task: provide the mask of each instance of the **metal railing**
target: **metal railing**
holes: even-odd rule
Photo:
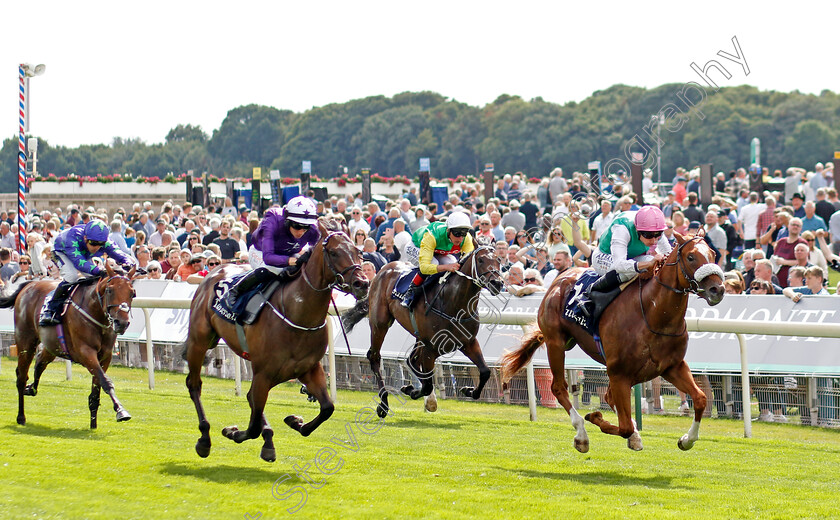
[[[742,389],[741,394],[745,437],[751,437],[751,415],[750,386],[747,344],[744,334],[769,334],[785,336],[801,336],[835,338],[840,338],[840,324],[804,324],[770,321],[741,321],[703,318],[686,318],[687,330],[693,332],[706,332],[733,333],[738,337],[740,352]],[[192,299],[139,298],[134,299],[133,306],[143,309],[146,321],[146,349],[147,359],[154,360],[151,329],[152,325],[149,309],[156,308],[188,309]],[[505,311],[497,314],[480,318],[483,324],[511,325],[522,326],[523,332],[536,318],[535,313]],[[334,336],[332,320],[327,320],[329,342],[328,355],[330,370],[330,390],[333,400],[337,397],[336,361],[333,340]],[[536,420],[537,394],[533,362],[526,366],[527,393],[531,420]],[[236,361],[235,365],[237,396],[241,390],[241,363]],[[154,389],[154,361],[148,363],[150,389]],[[816,412],[812,410],[811,415],[814,424],[816,424]],[[637,404],[641,399],[641,393],[637,391]],[[641,413],[641,408],[637,405],[637,415]],[[347,308],[339,307],[339,313]],[[335,314],[330,308],[330,314]]]

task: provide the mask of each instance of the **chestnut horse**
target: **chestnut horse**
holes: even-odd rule
[[[245,344],[241,343],[234,324],[224,320],[212,310],[216,284],[241,268],[229,265],[211,272],[200,285],[192,301],[185,355],[189,369],[186,384],[197,411],[201,435],[194,448],[200,457],[208,457],[211,448],[210,427],[200,399],[202,383],[200,375],[207,349],[216,347],[221,338],[238,356],[251,360],[253,371],[252,384],[247,396],[251,411],[248,429],[240,431],[236,426],[223,428],[222,435],[238,443],[261,436],[265,441],[259,457],[269,462],[276,460],[272,430],[263,414],[270,389],[280,383],[296,378],[306,385],[307,391],[319,401],[320,411],[316,418],[305,424],[302,418],[292,415],[285,417],[286,424],[306,437],[333,414],[334,406],[328,392],[325,374],[321,364],[328,343],[326,317],[334,286],[359,298],[366,296],[369,284],[361,269],[359,251],[350,240],[343,222],[319,218],[318,225],[321,236],[296,278],[276,289],[253,325],[243,325]]]
[[[408,359],[408,366],[423,384],[419,390],[408,384],[400,390],[414,399],[430,396],[433,391],[433,371],[437,357],[459,350],[475,364],[479,371],[479,386],[460,388],[461,395],[478,399],[491,374],[476,338],[479,326],[476,312],[479,290],[486,287],[495,295],[503,289],[503,283],[500,273],[500,261],[489,247],[480,246],[460,260],[460,270],[446,275],[449,280],[431,289],[426,286],[420,291],[423,295],[411,311],[402,306],[399,300],[390,297],[400,276],[413,266],[402,261],[389,263],[379,271],[372,282],[369,297],[358,302],[355,307],[344,314],[342,319],[348,331],[368,314],[371,331],[371,346],[367,355],[376,378],[381,401],[377,408],[377,414],[383,419],[388,413],[388,395],[381,372],[381,347],[388,330],[395,320],[417,339]],[[437,405],[427,403],[426,410],[435,411]]]
[[[536,329],[524,337],[518,349],[502,356],[503,380],[507,381],[530,360],[535,352],[544,342],[547,346],[549,363],[553,375],[552,392],[571,417],[576,433],[574,444],[577,450],[584,453],[590,448],[584,420],[570,402],[564,370],[565,352],[577,345],[594,360],[605,365],[609,381],[605,401],[617,411],[619,425],[615,426],[606,421],[598,411],[587,414],[585,419],[600,427],[602,432],[627,438],[630,449],[642,450],[642,442],[631,415],[631,386],[662,376],[679,390],[691,395],[694,405],[695,419],[687,434],[679,438],[678,445],[683,451],[692,448],[699,435],[699,426],[706,404],[706,396],[697,385],[684,358],[688,341],[685,319],[689,293],[697,294],[711,305],[717,305],[724,297],[723,272],[714,262],[714,253],[701,237],[689,238],[674,233],[678,243],[650,280],[634,282],[610,304],[601,316],[599,327],[601,346],[575,322],[563,318],[564,306],[582,269],[573,269],[558,277],[546,294],[539,308]]]
[[[92,376],[91,392],[89,396],[90,428],[96,429],[101,388],[111,397],[118,422],[130,420],[131,416],[116,397],[113,383],[106,375],[112,356],[112,351],[118,334],[124,333],[129,324],[131,305],[136,293],[132,285],[135,268],[131,269],[127,275],[117,273],[105,262],[106,277],[96,281],[82,282],[68,299],[68,305],[60,326],[40,327],[39,318],[44,299],[57,285],[57,281],[44,281],[26,282],[11,296],[0,299],[0,309],[14,306],[15,338],[18,349],[17,386],[19,401],[18,424],[25,425],[24,396],[36,396],[40,377],[47,365],[58,356],[65,357],[84,366]],[[29,367],[37,351],[33,384],[27,385]],[[59,327],[63,329],[63,346],[59,340]],[[39,342],[45,347],[38,352]]]

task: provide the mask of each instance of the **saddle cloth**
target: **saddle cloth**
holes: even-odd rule
[[[214,288],[215,296],[212,305],[213,311],[222,318],[231,323],[238,323],[251,324],[256,320],[263,307],[280,284],[280,280],[274,280],[267,283],[259,284],[245,293],[241,294],[232,308],[226,303],[225,296],[230,289],[242,278],[250,273],[245,272],[229,276],[218,282]]]
[[[635,278],[621,284],[621,286],[605,293],[599,292],[590,293],[593,305],[591,319],[587,319],[580,309],[585,302],[585,295],[586,289],[597,281],[600,277],[595,270],[587,269],[577,280],[564,306],[564,318],[574,321],[599,341],[598,334],[598,324],[603,313],[610,304]]]
[[[89,277],[87,278],[83,278],[72,284],[70,290],[68,291],[64,301],[59,303],[61,306],[61,311],[58,316],[59,321],[61,323],[69,305],[70,301],[78,287],[92,284],[99,281],[99,277]],[[45,295],[45,297],[39,315],[39,322],[47,314],[55,294],[55,288]]]
[[[409,288],[413,279],[419,272],[419,266],[406,272],[402,273],[395,284],[394,288],[391,295],[392,299],[396,299],[404,301],[406,296],[405,294]],[[420,287],[425,287],[437,284],[443,273],[436,274],[427,276]],[[413,300],[417,298],[420,292],[421,291],[415,291]],[[413,301],[408,303],[413,305]]]

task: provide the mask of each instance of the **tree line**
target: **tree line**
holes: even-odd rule
[[[493,162],[497,173],[521,171],[530,177],[542,177],[558,165],[568,171],[585,169],[588,162],[625,156],[624,144],[648,126],[651,117],[674,99],[680,85],[668,84],[652,89],[618,85],[596,92],[581,102],[561,105],[538,98],[528,100],[505,94],[483,107],[474,107],[433,92],[405,92],[392,97],[376,96],[318,107],[300,113],[254,104],[231,109],[218,129],[209,135],[199,127],[183,123],[170,130],[163,144],[148,144],[136,139],[114,138],[110,144],[83,145],[73,149],[40,141],[38,174],[83,175],[126,173],[142,176],[165,176],[168,172],[205,171],[221,177],[249,177],[253,167],[280,170],[283,177],[299,174],[302,160],[311,160],[313,174],[330,179],[347,169],[353,174],[366,167],[385,176],[416,175],[419,157],[430,157],[432,177],[451,177],[482,172],[485,163]],[[781,170],[793,165],[811,168],[816,162],[829,160],[840,147],[840,98],[828,89],[817,95],[763,91],[751,86],[726,87],[708,96],[700,109],[703,117],[690,117],[677,132],[661,128],[663,181],[671,178],[677,166],[690,167],[709,162],[723,172],[749,164],[751,138],[761,139],[762,165]],[[4,141],[1,151],[0,192],[17,191],[17,136]]]

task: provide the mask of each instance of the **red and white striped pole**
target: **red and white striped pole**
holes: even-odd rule
[[[28,93],[26,91],[26,73],[24,64],[19,64],[19,153],[18,157],[19,173],[18,206],[18,242],[17,246],[18,252],[23,253],[26,245],[26,226],[25,222],[26,210],[26,197],[25,193],[26,183],[26,145],[25,141],[26,123],[26,97]]]

